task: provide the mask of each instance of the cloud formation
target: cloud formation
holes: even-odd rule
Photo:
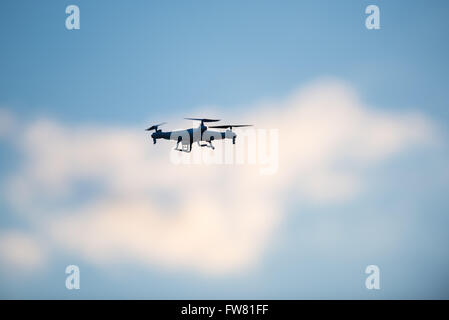
[[[219,274],[242,271],[254,265],[263,254],[285,212],[283,205],[284,194],[291,193],[312,204],[348,201],[363,190],[365,173],[389,157],[412,148],[433,143],[435,136],[433,124],[420,113],[393,113],[370,108],[361,103],[351,87],[339,81],[329,80],[314,83],[293,93],[286,99],[252,105],[242,118],[264,129],[279,129],[279,171],[273,176],[260,176],[258,168],[248,165],[175,165],[169,161],[170,141],[154,146],[140,128],[123,128],[68,126],[48,119],[34,122],[26,128],[19,146],[26,155],[23,167],[8,180],[8,198],[13,206],[33,223],[40,232],[63,249],[69,249],[95,264],[113,263],[123,259],[140,262],[153,267],[189,270],[207,274]],[[217,144],[218,150],[224,146]]]
[[[1,269],[6,267],[20,272],[27,271],[32,271],[44,265],[46,258],[46,253],[41,244],[32,236],[26,233],[18,231],[9,231],[0,233],[0,259],[1,263],[0,265]]]

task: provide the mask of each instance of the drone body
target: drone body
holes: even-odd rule
[[[154,145],[158,139],[173,140],[177,142],[175,150],[186,152],[191,152],[193,143],[197,142],[200,147],[207,147],[214,149],[211,141],[225,139],[232,139],[234,145],[237,135],[232,130],[233,127],[245,127],[251,125],[223,125],[207,127],[204,123],[211,122],[216,122],[221,120],[215,119],[193,118],[186,118],[184,119],[201,121],[199,127],[182,130],[170,131],[165,132],[157,128],[165,123],[154,125],[145,130],[148,131],[155,130],[151,135]],[[209,130],[209,128],[213,128],[228,129],[224,132]],[[182,144],[182,148],[178,149],[180,142]],[[206,144],[201,144],[201,142],[206,142]]]

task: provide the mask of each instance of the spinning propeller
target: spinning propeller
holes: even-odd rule
[[[162,125],[166,124],[166,122],[162,122],[164,123],[157,124],[150,127],[144,130],[149,131],[153,130],[158,131],[158,127]]]
[[[206,122],[216,122],[221,120],[219,119],[215,119],[199,118],[184,118],[188,120],[192,120],[201,121],[201,127],[203,127],[205,121]]]
[[[230,128],[231,132],[233,127],[248,127],[253,125],[219,125],[217,126],[209,126],[209,128],[219,128],[223,129]]]

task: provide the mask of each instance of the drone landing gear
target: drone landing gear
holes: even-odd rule
[[[175,148],[173,149],[181,152],[185,152],[190,153],[192,149],[192,145],[191,143],[189,144],[182,144],[182,148],[180,150],[179,145],[180,141],[178,141]]]
[[[208,144],[200,144],[199,140],[198,143],[198,145],[201,147],[208,147],[212,149],[213,150],[216,148],[212,145],[212,141],[208,141]]]

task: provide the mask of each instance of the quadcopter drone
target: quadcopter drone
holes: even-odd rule
[[[155,130],[151,135],[154,144],[156,144],[157,139],[173,140],[177,142],[175,149],[176,151],[191,152],[193,143],[197,142],[200,147],[208,147],[212,149],[215,149],[212,143],[213,140],[224,139],[232,139],[233,144],[235,144],[237,135],[232,130],[233,127],[247,127],[252,125],[220,125],[207,127],[204,123],[221,121],[218,119],[190,118],[186,118],[184,119],[200,121],[200,125],[196,128],[192,128],[183,130],[169,131],[164,132],[157,128],[166,122],[154,125],[145,130],[148,131]],[[228,129],[224,132],[209,130],[209,128]],[[180,150],[179,148],[179,143],[183,144]],[[207,142],[204,144],[200,143],[202,142]]]

